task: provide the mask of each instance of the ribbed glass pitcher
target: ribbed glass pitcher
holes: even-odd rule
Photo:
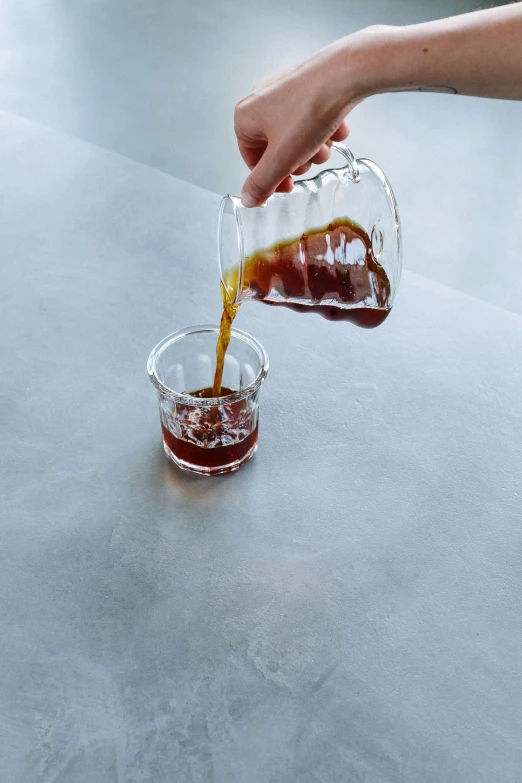
[[[347,320],[367,328],[379,325],[391,311],[401,276],[401,231],[397,206],[390,183],[381,169],[372,160],[355,158],[343,144],[335,143],[331,147],[343,156],[344,164],[341,168],[324,170],[312,178],[295,181],[292,193],[272,195],[262,207],[248,209],[243,207],[239,198],[228,195],[222,201],[219,214],[218,245],[219,268],[224,295],[232,305],[251,300],[290,307],[303,312],[315,312],[333,320]]]

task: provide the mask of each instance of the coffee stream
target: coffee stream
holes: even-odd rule
[[[240,305],[231,302],[229,294],[225,286],[221,284],[223,303],[223,311],[221,319],[218,340],[216,350],[216,367],[212,391],[212,397],[223,396],[222,380],[225,355],[230,342],[232,324]]]
[[[245,259],[243,273],[242,290],[247,293],[247,298],[262,301],[268,304],[285,306],[301,312],[315,312],[330,320],[346,320],[364,328],[374,328],[384,321],[391,308],[391,286],[385,271],[373,254],[371,239],[362,227],[347,218],[339,218],[325,226],[308,230],[299,237],[279,242],[268,248],[257,251]],[[238,267],[231,269],[222,287],[223,309],[216,353],[216,367],[212,395],[221,396],[223,391],[221,387],[225,354],[230,341],[232,323],[239,308],[231,299],[237,290]]]

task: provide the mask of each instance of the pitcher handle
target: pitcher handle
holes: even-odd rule
[[[357,161],[351,150],[342,143],[338,142],[333,142],[331,145],[331,149],[342,155],[346,162],[346,167],[350,175],[350,179],[354,182],[358,182],[360,178],[359,169]]]

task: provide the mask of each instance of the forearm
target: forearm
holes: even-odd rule
[[[430,91],[443,91],[483,97],[522,100],[522,1],[514,4],[427,23],[403,27],[371,27],[337,43],[338,74],[352,92],[346,97],[351,103],[376,93],[411,90]]]
[[[427,23],[402,27],[371,27],[339,40],[290,70],[259,83],[249,95],[237,104],[235,114],[235,129],[241,153],[251,172],[244,184],[241,198],[245,207],[259,206],[277,189],[286,192],[292,189],[291,173],[300,176],[308,171],[312,163],[323,163],[328,159],[330,142],[343,140],[349,133],[344,120],[354,106],[375,93],[410,90],[451,92],[484,97],[522,100],[522,1],[510,5]]]

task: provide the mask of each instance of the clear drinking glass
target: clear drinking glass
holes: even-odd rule
[[[230,344],[225,359],[222,386],[234,391],[232,395],[212,398],[192,396],[195,391],[212,388],[216,361],[216,349],[219,327],[214,325],[199,325],[176,332],[163,339],[151,352],[147,366],[149,376],[158,391],[160,415],[165,453],[179,468],[205,475],[214,475],[237,470],[251,458],[257,449],[259,408],[261,387],[267,375],[269,365],[268,356],[259,342],[243,331],[232,328]]]
[[[298,310],[319,312],[326,317],[353,320],[363,326],[378,325],[392,307],[401,276],[401,233],[398,209],[390,183],[378,165],[367,159],[356,159],[344,145],[335,142],[331,148],[343,157],[344,163],[340,168],[324,170],[313,178],[295,181],[292,193],[272,195],[262,207],[247,209],[242,206],[240,199],[229,195],[222,200],[219,216],[218,241],[218,257],[221,280],[232,302],[261,300],[269,304],[283,304]],[[316,256],[323,268],[309,267],[306,261],[312,251],[299,245],[298,260],[293,271],[293,288],[282,280],[276,269],[278,253],[266,252],[262,277],[269,282],[261,292],[245,274],[245,259],[262,250],[272,249],[274,245],[301,238],[305,232],[322,227],[331,227],[334,221],[348,219],[365,231],[365,244],[361,243],[356,234],[331,232],[326,238],[328,252]],[[382,268],[389,282],[389,293],[382,311],[382,318],[376,317],[375,286],[375,260]],[[335,286],[343,277],[351,282],[349,288],[357,291],[355,304]],[[333,284],[317,293],[317,271],[324,273]],[[350,319],[349,309],[357,309],[357,318]],[[363,308],[374,311],[365,313]]]

